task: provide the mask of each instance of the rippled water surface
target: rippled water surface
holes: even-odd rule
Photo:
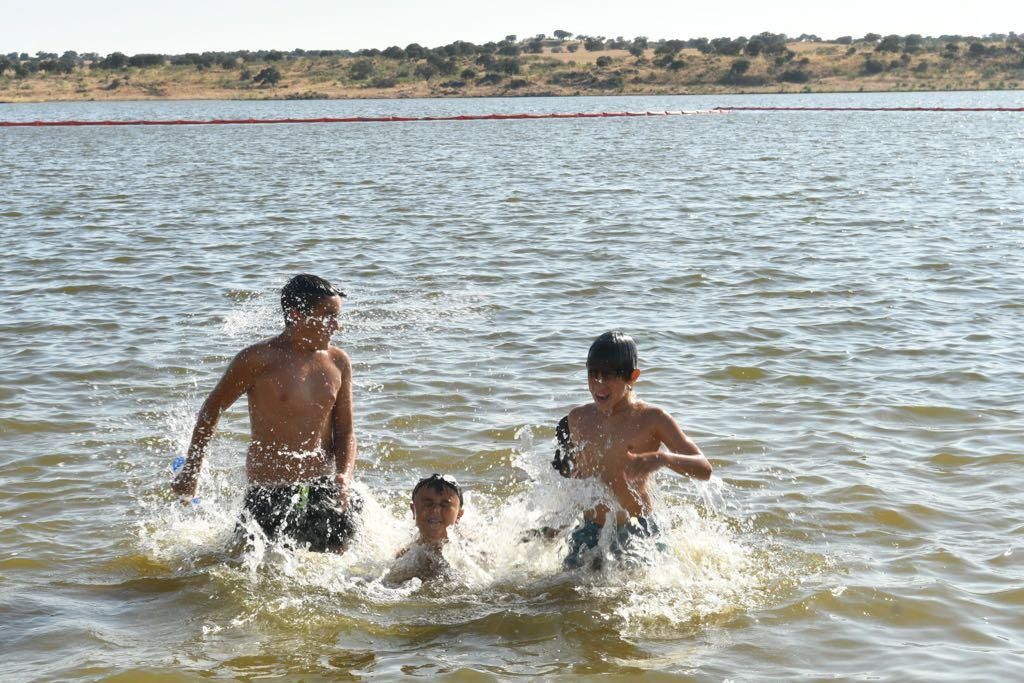
[[[825,679],[1012,680],[1024,677],[1024,516],[1023,507],[1024,115],[1011,113],[737,113],[661,118],[258,126],[0,129],[0,298],[0,671],[4,680],[392,679],[504,680],[516,677],[729,680]],[[225,415],[200,485],[200,507],[180,510],[166,493],[169,460],[184,449],[199,405],[235,351],[278,329],[277,291],[290,274],[321,273],[349,292],[338,342],[354,359],[359,455],[356,475],[368,506],[360,546],[339,558],[273,548],[238,559],[222,552],[242,501],[247,424],[244,400]],[[596,492],[550,471],[553,426],[569,407],[588,400],[583,363],[591,338],[612,327],[633,333],[642,353],[638,395],[669,410],[712,459],[716,476],[704,486],[660,472],[656,499],[668,549],[650,566],[576,575],[560,571],[565,538],[546,543],[523,534],[541,524],[569,524]],[[1020,93],[326,102],[0,105],[0,120],[278,117],[690,109],[719,105],[1022,106]],[[380,580],[413,532],[406,500],[415,480],[435,470],[455,474],[468,490],[467,512],[449,554],[457,575],[449,581],[390,585]]]

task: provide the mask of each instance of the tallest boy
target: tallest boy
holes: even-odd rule
[[[200,410],[184,467],[171,486],[177,494],[194,496],[202,460],[220,417],[243,393],[247,395],[251,434],[246,463],[248,483],[242,523],[251,533],[254,520],[271,540],[282,534],[314,551],[341,552],[355,532],[355,517],[361,504],[351,492],[356,449],[353,425],[351,361],[343,350],[331,345],[331,335],[338,330],[343,293],[320,277],[304,274],[293,277],[282,290],[281,301],[285,322],[283,332],[246,348],[236,355]]]

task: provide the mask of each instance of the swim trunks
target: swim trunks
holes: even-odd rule
[[[649,550],[649,546],[645,547],[644,541],[655,537],[659,532],[658,524],[650,517],[632,517],[627,524],[617,527],[611,539],[608,550],[614,559],[632,564],[635,563],[644,564],[648,562],[645,550]],[[563,569],[577,569],[585,566],[589,559],[590,568],[597,570],[603,568],[604,558],[603,554],[594,550],[598,547],[603,527],[592,521],[586,520],[573,530],[570,536],[569,551],[563,562]],[[655,547],[660,551],[666,550],[667,546],[656,542]]]
[[[250,548],[254,539],[251,529],[251,521],[255,521],[269,540],[282,536],[300,546],[315,552],[338,552],[344,549],[355,535],[358,525],[358,518],[363,506],[362,500],[355,491],[350,491],[348,507],[344,510],[338,509],[337,484],[333,477],[321,477],[306,483],[275,486],[252,485],[247,490],[240,521],[236,528],[236,536],[246,536]]]

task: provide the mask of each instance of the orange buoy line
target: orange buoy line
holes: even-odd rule
[[[548,113],[539,113],[436,116],[403,117],[399,116],[325,118],[232,119],[188,120],[102,120],[14,121],[0,121],[0,127],[103,126],[156,126],[179,125],[232,125],[257,124],[349,123],[408,122],[431,121],[509,120],[559,119],[566,118],[597,118],[694,115],[707,114],[721,114],[726,112],[714,110],[677,110],[673,111]]]
[[[854,111],[877,112],[920,112],[924,111],[935,112],[1024,112],[1024,107],[853,107],[792,107],[770,106],[734,106],[732,107],[716,107],[713,111]]]

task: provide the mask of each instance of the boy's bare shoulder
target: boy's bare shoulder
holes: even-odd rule
[[[635,408],[640,415],[645,419],[655,421],[659,421],[672,418],[668,411],[659,406],[642,401],[638,401]]]
[[[262,340],[244,348],[236,354],[235,362],[243,364],[250,367],[261,367],[271,363],[280,352],[276,343],[278,338],[273,337]]]
[[[596,414],[596,406],[592,403],[577,405],[569,411],[568,415],[570,422],[574,422],[578,420],[584,420],[589,419]]]
[[[332,345],[328,347],[328,351],[333,362],[341,369],[347,373],[351,371],[351,362],[347,353],[341,348]]]

